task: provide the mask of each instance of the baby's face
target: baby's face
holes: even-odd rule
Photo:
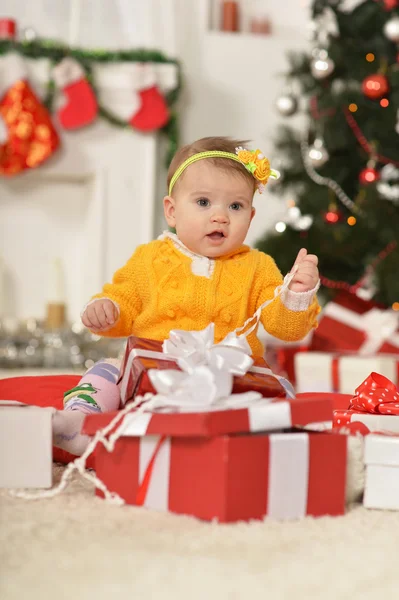
[[[194,253],[211,258],[216,258],[230,253],[237,249],[244,241],[255,211],[252,205],[253,195],[253,188],[248,180],[233,171],[223,170],[213,165],[207,159],[196,162],[188,167],[174,189],[172,198],[168,197],[164,199],[165,216],[169,226],[174,227],[180,240]]]

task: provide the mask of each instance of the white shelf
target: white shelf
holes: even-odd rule
[[[217,40],[223,43],[232,43],[240,45],[259,43],[263,45],[267,44],[276,45],[280,45],[285,42],[288,42],[287,49],[291,49],[292,47],[297,45],[296,41],[298,40],[303,49],[304,47],[304,43],[303,38],[298,36],[298,29],[288,26],[274,26],[271,24],[272,29],[270,34],[253,33],[249,31],[237,32],[233,32],[210,29],[205,32],[205,37],[211,39]],[[248,57],[248,53],[246,53],[243,58],[244,59]]]

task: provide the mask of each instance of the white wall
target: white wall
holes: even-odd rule
[[[177,38],[177,48],[183,64],[185,85],[184,100],[184,109],[181,116],[182,143],[188,143],[206,135],[226,135],[251,141],[273,159],[272,138],[281,119],[273,106],[277,96],[281,93],[284,81],[278,75],[287,69],[286,54],[288,50],[303,49],[307,46],[308,2],[304,0],[256,0],[270,16],[273,26],[272,35],[266,36],[235,33],[229,34],[209,31],[209,10],[212,0],[176,0]],[[251,243],[264,233],[266,228],[274,225],[279,214],[285,213],[286,204],[270,194],[256,197],[257,214],[246,241]],[[243,0],[245,9],[254,0]]]
[[[38,36],[60,40],[85,48],[119,49],[123,48],[156,47],[170,53],[175,53],[175,39],[173,18],[174,0],[34,0],[30,2],[23,0],[1,0],[0,7],[1,15],[16,19],[20,31],[27,27],[33,28]]]

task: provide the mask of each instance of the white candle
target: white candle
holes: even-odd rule
[[[49,289],[48,304],[61,304],[65,303],[65,287],[64,278],[63,267],[61,259],[58,256],[53,262],[51,266],[50,274]]]

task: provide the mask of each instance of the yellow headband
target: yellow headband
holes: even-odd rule
[[[260,193],[262,193],[269,178],[279,179],[280,173],[276,170],[271,169],[269,161],[258,149],[253,151],[247,150],[240,147],[235,149],[237,154],[223,151],[206,151],[195,154],[182,163],[175,172],[170,182],[169,189],[169,195],[171,195],[174,185],[185,169],[193,163],[202,159],[215,157],[226,158],[241,163],[253,176],[258,182],[257,186]]]

